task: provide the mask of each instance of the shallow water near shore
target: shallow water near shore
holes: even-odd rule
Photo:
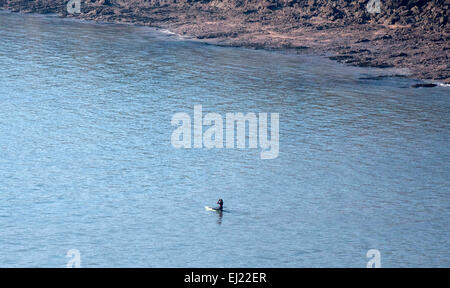
[[[66,252],[72,248],[81,251],[81,267],[366,267],[368,249],[379,249],[382,267],[450,266],[449,242],[450,190],[450,99],[449,87],[409,88],[418,81],[399,77],[381,77],[387,70],[348,67],[319,57],[290,55],[258,50],[220,47],[187,41],[143,27],[73,21],[36,15],[0,12],[0,267],[66,267]],[[171,117],[179,111],[192,115],[195,104],[203,105],[203,113],[263,112],[280,114],[280,155],[275,160],[260,160],[260,149],[174,149],[171,144]],[[222,214],[204,210],[204,205],[212,206],[219,198],[223,198],[227,212]]]

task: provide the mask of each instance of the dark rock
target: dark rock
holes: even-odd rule
[[[409,55],[406,53],[402,52],[398,54],[394,54],[389,57],[391,58],[402,57],[406,57]]]
[[[394,65],[386,63],[373,63],[375,64],[371,67],[380,68],[390,68],[394,67]]]
[[[427,88],[436,87],[437,85],[438,84],[428,83],[420,83],[418,84],[414,84],[410,87],[415,88]]]
[[[377,40],[389,40],[393,38],[391,35],[383,35],[383,36],[375,38],[374,40],[376,41]]]

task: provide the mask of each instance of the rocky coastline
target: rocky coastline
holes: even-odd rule
[[[130,0],[80,0],[80,11],[67,10],[68,0],[0,0],[0,8],[15,12],[48,14],[55,13],[63,17],[71,17],[89,20],[122,23],[130,23],[166,29],[183,36],[219,45],[246,47],[260,49],[276,49],[291,50],[297,53],[311,53],[329,56],[330,59],[356,66],[386,68],[398,68],[402,71],[407,71],[408,76],[421,79],[450,83],[450,71],[449,58],[450,50],[448,14],[450,0],[434,0],[430,1],[412,0],[408,1],[394,0],[379,1],[375,0],[337,1],[313,0]]]

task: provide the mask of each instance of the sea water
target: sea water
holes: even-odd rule
[[[395,72],[344,66],[321,57],[257,50],[219,47],[185,40],[144,27],[65,20],[54,16],[26,15],[0,12],[0,267],[65,267],[75,250],[83,267],[367,267],[369,249],[380,251],[381,267],[450,266],[450,209],[450,95],[448,87],[411,89],[417,81],[399,77],[378,77]],[[279,153],[275,159],[260,159],[260,149],[176,149],[171,142],[173,114],[185,113],[193,117],[194,105],[202,105],[203,113],[279,113]],[[225,213],[205,211],[204,206],[214,206],[219,198],[224,199]]]

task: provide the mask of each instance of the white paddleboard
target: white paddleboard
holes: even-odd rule
[[[205,205],[205,209],[208,211],[218,211],[212,208],[213,207],[206,206]]]
[[[216,208],[208,207],[210,206],[205,206],[205,209],[208,211],[223,212],[223,210],[220,210]]]

